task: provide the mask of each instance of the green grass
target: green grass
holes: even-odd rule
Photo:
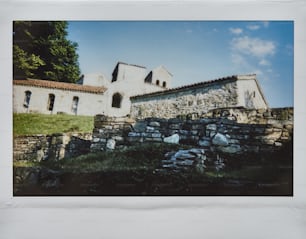
[[[54,167],[55,166],[65,171],[76,172],[85,172],[106,171],[110,172],[115,171],[137,171],[141,170],[148,171],[152,171],[157,168],[160,164],[163,158],[165,153],[173,150],[177,150],[184,147],[177,145],[173,145],[154,143],[156,144],[145,144],[137,146],[128,147],[127,149],[121,150],[87,154],[74,158],[69,158],[56,162],[56,164],[52,163]]]
[[[38,162],[34,163],[30,162],[18,161],[14,162],[14,167],[46,167],[51,169],[69,172],[78,172],[87,173],[103,171],[105,172],[120,171],[154,170],[159,166],[166,152],[179,150],[190,146],[175,145],[156,143],[151,144],[145,144],[137,146],[132,146],[125,149],[113,151],[107,151],[96,153],[91,153],[73,158],[67,158],[57,161],[52,161]]]
[[[63,115],[54,115],[32,114],[13,114],[13,132],[14,136],[22,135],[45,134],[61,133],[76,132],[84,133],[86,132],[90,133],[93,129],[93,116],[85,116]]]

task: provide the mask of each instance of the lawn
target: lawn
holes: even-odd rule
[[[93,128],[93,120],[94,120],[93,116],[86,116],[64,115],[54,115],[32,114],[13,114],[13,132],[14,136],[22,135],[45,134],[61,133],[76,132],[83,133],[88,132],[88,133],[92,132]]]

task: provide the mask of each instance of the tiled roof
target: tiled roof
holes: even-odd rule
[[[102,87],[92,86],[86,85],[82,85],[70,83],[52,81],[42,80],[32,79],[29,79],[25,80],[13,80],[13,84],[16,85],[32,86],[37,87],[66,90],[83,92],[99,94],[104,93],[107,89],[108,88]]]
[[[150,93],[141,95],[138,95],[130,97],[131,99],[135,99],[139,98],[152,96],[161,95],[168,93],[170,93],[180,91],[186,89],[191,89],[196,88],[200,86],[209,85],[211,84],[223,82],[223,81],[236,80],[238,79],[238,76],[234,75],[235,76],[230,76],[217,79],[208,81],[205,81],[188,85],[180,86],[182,87],[172,88],[167,90]],[[245,75],[249,77],[255,75]]]

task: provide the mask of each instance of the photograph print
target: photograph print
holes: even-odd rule
[[[294,21],[288,21],[32,21],[13,21],[12,35],[13,69],[13,196],[293,196],[293,115]]]

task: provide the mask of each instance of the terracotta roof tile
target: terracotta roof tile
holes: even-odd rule
[[[138,95],[130,97],[131,99],[135,99],[145,97],[153,96],[158,95],[162,95],[168,93],[174,92],[186,89],[190,89],[199,87],[200,86],[207,85],[219,82],[231,80],[237,80],[238,78],[238,76],[234,75],[232,76],[230,76],[217,79],[208,81],[205,81],[188,85],[180,86],[182,87],[172,88],[167,90],[150,93],[146,94]]]
[[[67,90],[84,92],[91,93],[99,94],[103,93],[108,89],[104,87],[91,86],[87,85],[82,85],[70,83],[52,81],[42,80],[32,79],[28,79],[26,80],[13,80],[13,84],[16,85],[32,86],[39,87],[55,89]]]

